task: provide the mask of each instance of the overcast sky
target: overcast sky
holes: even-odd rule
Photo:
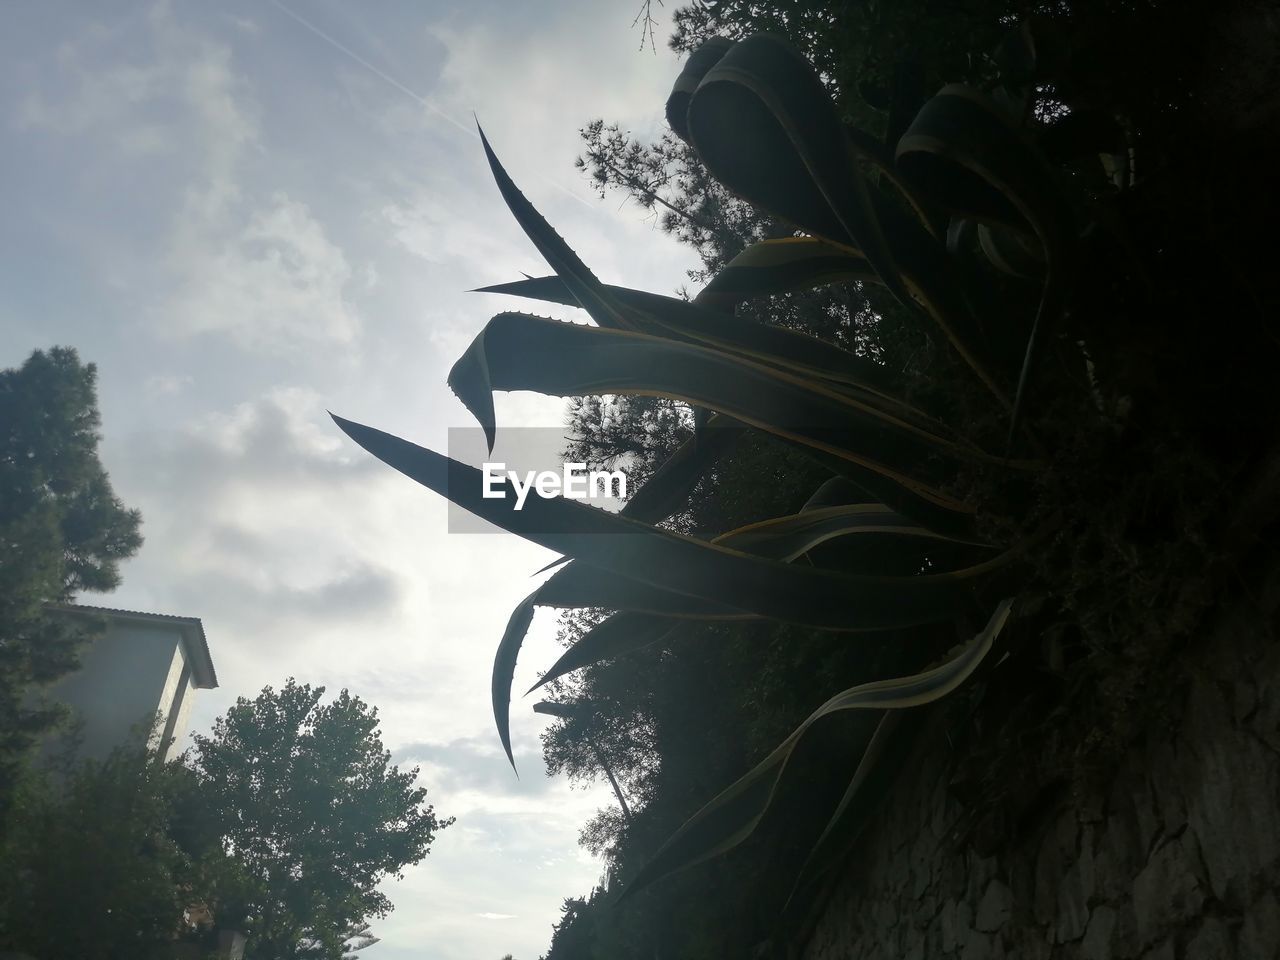
[[[532,589],[529,575],[551,555],[509,536],[447,534],[444,502],[355,449],[326,418],[326,408],[443,451],[447,429],[473,423],[445,385],[446,372],[493,312],[528,305],[464,290],[548,271],[509,215],[491,181],[471,120],[473,110],[517,183],[605,281],[670,293],[693,259],[633,207],[598,201],[573,165],[579,126],[600,115],[647,137],[662,131],[662,106],[678,67],[667,50],[639,52],[635,0],[363,0],[80,2],[23,1],[7,4],[0,44],[4,217],[0,219],[0,367],[17,366],[33,349],[68,344],[98,366],[104,459],[119,496],[144,514],[145,544],[113,596],[86,595],[85,602],[202,618],[222,687],[199,696],[192,726],[203,730],[236,699],[288,678],[349,690],[380,708],[383,738],[398,763],[418,766],[438,812],[458,817],[423,864],[386,889],[397,910],[373,929],[384,941],[366,954],[373,960],[498,960],[505,952],[529,960],[544,952],[563,897],[587,893],[601,867],[575,844],[579,827],[608,798],[606,789],[576,790],[545,777],[537,736],[543,721],[518,702],[512,717],[519,781],[503,759],[490,716],[487,675],[509,610]],[[559,426],[564,402],[523,394],[499,396],[499,426]],[[519,665],[515,686],[523,691],[555,657],[554,613],[542,612]]]

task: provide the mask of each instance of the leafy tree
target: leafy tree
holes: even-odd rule
[[[26,769],[15,788],[11,830],[0,841],[0,950],[17,949],[42,957],[108,958],[151,955],[180,939],[212,949],[220,930],[237,929],[248,933],[247,957],[350,960],[378,941],[365,918],[385,915],[391,904],[373,889],[378,880],[422,859],[435,833],[450,824],[421,803],[426,791],[412,786],[416,772],[389,767],[376,732],[376,712],[345,692],[328,706],[318,703],[324,690],[290,682],[276,695],[269,688],[253,702],[242,699],[181,762],[162,763],[144,730],[103,761],[61,762],[52,770]]]
[[[636,205],[655,214],[662,229],[695,249],[703,260],[704,268],[691,272],[691,280],[703,281],[749,244],[768,235],[773,221],[714,181],[689,145],[669,132],[652,144],[643,144],[618,126],[596,118],[580,130],[585,149],[575,160],[576,167],[585,172],[602,200],[610,189],[622,190]]]
[[[330,703],[320,703],[325,689],[289,680],[278,692],[267,686],[253,701],[243,698],[215,723],[211,736],[197,735],[187,759],[197,775],[206,813],[238,868],[238,875],[223,877],[215,895],[219,925],[242,926],[248,936],[246,958],[342,957],[344,946],[367,918],[386,916],[392,905],[375,887],[386,876],[400,876],[404,867],[422,861],[437,833],[454,821],[438,817],[425,800],[427,790],[414,786],[417,769],[402,771],[391,764],[378,734],[377,711],[344,690]]]
[[[591,908],[597,899],[598,891],[593,891],[591,898],[565,898],[561,908],[561,920],[553,926],[553,935],[547,957],[553,956],[567,960],[589,960],[598,954],[593,950],[595,939],[590,920]]]
[[[0,949],[20,950],[39,957],[73,957],[91,960],[147,955],[158,945],[172,940],[179,932],[184,908],[199,898],[200,873],[189,849],[183,846],[174,827],[180,815],[175,799],[190,789],[191,772],[179,765],[158,763],[154,752],[137,743],[119,748],[103,761],[84,761],[55,777],[44,771],[26,771],[19,780],[11,813],[13,828],[0,843]]]
[[[668,131],[653,143],[644,144],[616,125],[597,118],[579,130],[585,149],[574,162],[587,176],[602,200],[613,190],[653,214],[662,230],[697,251],[703,265],[688,272],[694,284],[704,284],[750,244],[766,239],[792,236],[796,231],[736,196],[711,176],[691,146]],[[882,313],[896,309],[888,298],[869,299],[861,284],[836,284],[823,288],[783,294],[739,304],[736,312],[749,319],[795,328],[867,354],[883,349],[877,321]]]
[[[989,0],[960,4],[937,0],[912,0],[891,4],[860,0],[838,3],[827,0],[787,0],[778,3],[755,0],[696,0],[674,11],[670,48],[687,54],[714,35],[738,39],[754,33],[769,32],[784,36],[813,63],[839,101],[864,126],[884,128],[895,97],[904,95],[906,86],[927,95],[948,82],[977,82],[989,68],[989,61],[980,52],[994,49],[1012,21],[1027,12],[1024,5],[1003,0]]]
[[[52,705],[28,702],[29,692],[74,670],[78,662],[78,650],[97,633],[93,625],[50,616],[45,604],[70,600],[81,591],[109,591],[119,584],[118,562],[133,555],[141,544],[139,512],[125,508],[114,493],[98,455],[100,418],[96,401],[96,367],[81,363],[74,348],[57,347],[33,353],[21,367],[0,371],[0,543],[0,824],[20,765],[34,741],[56,723],[63,713]]]

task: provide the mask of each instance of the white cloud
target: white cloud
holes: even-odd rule
[[[343,538],[362,524],[320,519],[336,499],[378,484],[377,463],[344,445],[315,392],[298,388],[276,388],[227,412],[212,412],[196,417],[182,431],[135,438],[132,457],[117,470],[117,487],[143,510],[146,546],[130,565],[125,579],[165,593],[165,607],[183,606],[227,624],[234,633],[223,642],[229,653],[236,649],[236,635],[271,629],[272,625],[326,623],[334,627],[381,616],[398,602],[401,579],[372,552],[352,551]],[[289,639],[277,632],[277,649],[286,653]]]
[[[154,400],[179,394],[194,383],[194,377],[189,374],[157,374],[148,377],[143,384],[143,390],[149,399]]]
[[[95,69],[87,62],[90,52],[79,43],[65,41],[58,46],[55,63],[68,89],[61,97],[53,97],[38,89],[29,91],[19,104],[18,121],[22,127],[44,129],[64,136],[79,135],[94,129],[111,129],[129,117],[137,107],[168,93],[171,88],[172,73],[157,65],[118,64],[106,69]],[[102,32],[95,31],[94,38],[101,38]]]
[[[134,249],[131,263],[125,250],[101,250],[120,289],[169,288],[169,295],[154,299],[147,310],[154,330],[169,335],[219,335],[245,349],[290,354],[325,345],[354,343],[361,323],[345,291],[355,273],[343,249],[328,233],[309,204],[278,188],[263,196],[245,185],[245,160],[263,150],[258,105],[248,81],[238,71],[232,48],[178,18],[168,3],[161,2],[115,26],[88,25],[58,47],[56,76],[21,99],[17,115],[22,126],[95,145],[104,140],[115,150],[120,172],[154,178],[159,189],[176,175],[178,196],[161,260]],[[367,267],[354,285],[372,286]]]
[[[245,348],[287,353],[318,344],[351,344],[359,333],[360,319],[344,291],[354,273],[342,249],[332,242],[307,205],[277,191],[267,208],[257,211],[237,234],[219,243],[211,239],[186,244],[175,253],[173,268],[183,279],[178,293],[164,310],[166,328],[187,334],[223,333]]]
[[[664,103],[678,70],[675,56],[663,48],[655,55],[633,55],[624,23],[615,6],[576,0],[536,12],[536,25],[457,18],[437,21],[430,29],[448,49],[438,101],[442,108],[455,115],[476,111],[496,145],[502,140],[511,156],[582,198],[591,195],[571,161],[579,149],[577,129],[593,117],[603,116],[648,134],[663,128]]]
[[[193,136],[200,145],[209,184],[217,184],[219,192],[234,188],[227,180],[242,150],[257,140],[256,110],[246,95],[245,85],[232,68],[231,50],[207,37],[181,27],[167,2],[156,2],[143,14],[126,17],[110,25],[92,21],[56,46],[56,71],[44,88],[33,89],[19,102],[18,119],[23,127],[44,129],[66,137],[101,134],[128,156],[174,151],[191,146]]]
[[[229,16],[228,20],[236,29],[248,35],[257,36],[261,31],[261,27],[258,22],[249,17]]]

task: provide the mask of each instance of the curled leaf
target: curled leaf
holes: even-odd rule
[[[753,833],[767,813],[783,779],[793,775],[787,766],[800,741],[849,710],[889,710],[924,705],[949,694],[970,677],[985,657],[1008,618],[1013,600],[1002,601],[984,630],[940,665],[914,675],[862,684],[837,694],[805,720],[798,729],[753,769],[704,806],[669,838],[625,889],[623,897],[630,897],[663,876],[704,861],[735,847]],[[842,801],[832,817],[839,817],[850,804]],[[856,771],[852,787],[861,782]]]

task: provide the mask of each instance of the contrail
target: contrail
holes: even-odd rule
[[[296,22],[370,72],[415,101],[457,129],[474,138],[479,139],[478,132],[437,107],[434,103],[409,88],[402,83],[362,57],[278,0],[271,0],[272,4]],[[598,212],[598,208],[544,175],[538,174],[542,180],[593,211]]]

